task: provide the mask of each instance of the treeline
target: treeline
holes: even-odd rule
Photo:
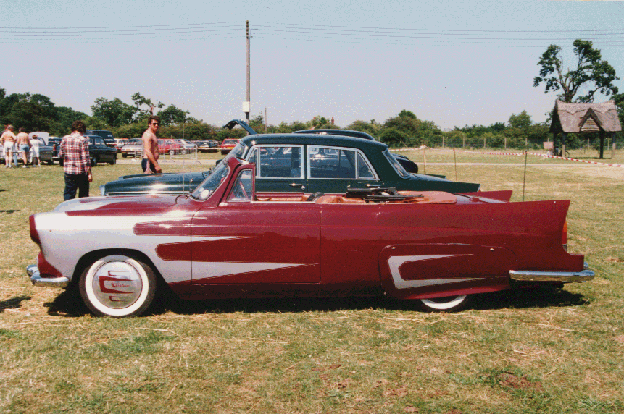
[[[12,124],[17,128],[23,127],[28,131],[48,131],[52,135],[61,136],[69,133],[72,122],[78,119],[83,120],[89,129],[103,129],[112,131],[115,137],[126,138],[140,137],[147,127],[147,119],[152,111],[161,118],[161,128],[159,133],[161,137],[183,138],[191,140],[237,138],[245,136],[246,132],[239,128],[233,130],[223,129],[188,116],[189,112],[181,109],[173,104],[166,105],[160,101],[156,102],[138,93],[132,94],[132,105],[118,99],[97,98],[91,107],[92,115],[54,104],[49,97],[40,94],[18,93],[7,95],[5,90],[0,87],[0,125]],[[346,126],[345,129],[363,131],[392,147],[426,147],[483,148],[541,149],[545,141],[552,141],[552,136],[549,132],[549,122],[534,124],[526,111],[511,115],[506,122],[498,122],[487,126],[479,125],[456,127],[450,131],[443,131],[432,121],[419,119],[412,111],[403,110],[397,115],[382,122],[357,120]],[[330,118],[319,115],[306,122],[298,121],[265,126],[267,133],[288,133],[300,130],[317,129],[339,129]],[[590,143],[596,147],[599,134],[568,134],[567,148],[578,148]],[[266,132],[262,114],[250,119],[249,125],[259,133]],[[616,140],[622,145],[621,132]],[[617,103],[624,108],[624,99]]]

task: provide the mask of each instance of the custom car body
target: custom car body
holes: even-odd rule
[[[221,163],[192,194],[173,196],[129,196],[84,198],[63,202],[53,211],[30,216],[30,236],[41,248],[37,264],[27,268],[33,283],[40,286],[77,286],[85,303],[95,314],[121,317],[142,314],[155,298],[159,278],[183,299],[200,299],[238,297],[300,296],[363,296],[387,294],[395,298],[417,300],[430,310],[452,310],[465,306],[471,294],[509,289],[513,280],[550,283],[590,280],[594,273],[584,267],[583,256],[566,253],[566,217],[569,201],[541,201],[508,203],[510,192],[481,193],[478,197],[436,192],[402,192],[366,188],[349,191],[346,195],[260,194],[255,193],[255,165],[231,157]]]
[[[242,139],[229,156],[242,158],[258,164],[256,183],[258,192],[345,193],[349,187],[394,187],[400,190],[427,191],[443,191],[455,193],[471,193],[479,190],[479,184],[473,183],[454,182],[443,178],[421,174],[411,174],[406,171],[385,144],[372,140],[332,135],[286,134],[265,134],[261,135],[250,135]],[[142,194],[179,194],[191,191],[205,178],[207,172],[183,174],[137,175],[121,177],[100,187],[101,195]]]

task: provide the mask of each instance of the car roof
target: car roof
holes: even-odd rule
[[[328,135],[348,136],[351,137],[366,139],[369,140],[375,140],[375,138],[365,132],[358,131],[352,130],[328,129],[320,129],[316,130],[304,130],[296,131],[293,133],[300,134]]]
[[[241,140],[248,146],[259,144],[288,144],[311,145],[342,146],[358,148],[364,151],[369,150],[373,150],[382,151],[386,149],[387,145],[376,141],[362,138],[358,138],[341,135],[325,135],[296,133],[290,134],[267,134],[249,135]]]

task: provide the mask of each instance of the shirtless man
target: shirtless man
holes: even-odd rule
[[[5,160],[6,168],[11,168],[11,163],[13,148],[14,142],[15,144],[16,138],[13,132],[13,125],[8,125],[6,129],[0,138],[1,141],[4,148],[5,154]]]
[[[158,145],[158,140],[155,133],[158,132],[160,120],[158,116],[150,116],[148,120],[148,129],[144,132],[142,137],[143,145],[143,157],[141,165],[144,173],[151,174],[158,173],[162,173],[162,170],[158,163],[159,154]]]
[[[16,138],[17,142],[18,151],[22,152],[23,168],[25,168],[28,164],[28,158],[31,146],[29,136],[25,131],[23,127],[19,127],[19,132]]]

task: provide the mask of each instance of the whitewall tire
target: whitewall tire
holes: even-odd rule
[[[432,312],[452,312],[457,311],[463,309],[468,305],[470,297],[466,295],[457,295],[459,296],[454,296],[435,298],[424,299],[420,299],[421,306],[426,310]]]
[[[79,287],[81,296],[86,305],[95,315],[102,316],[119,317],[138,316],[148,309],[155,296],[157,285],[157,279],[151,267],[138,260],[126,255],[109,255],[95,261],[83,271],[79,281]]]

